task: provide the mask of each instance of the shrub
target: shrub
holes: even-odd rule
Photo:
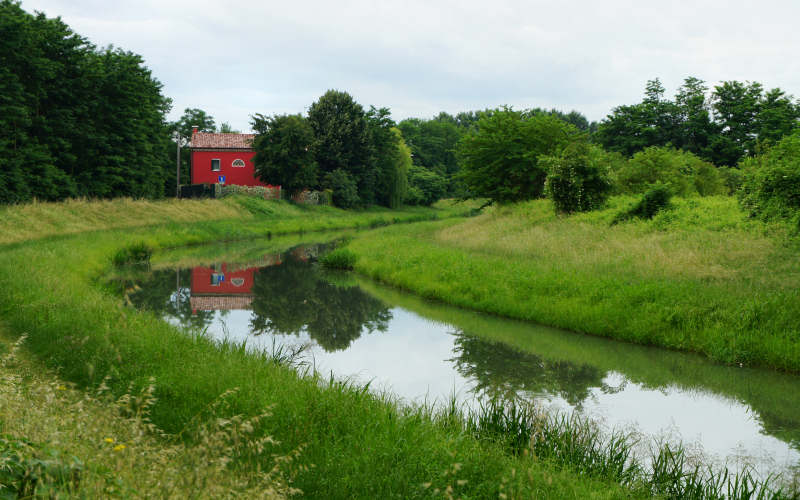
[[[421,166],[411,166],[408,171],[408,181],[409,187],[405,198],[406,204],[417,205],[424,205],[429,206],[445,196],[447,189],[447,181],[445,177],[433,171]]]
[[[670,201],[672,194],[669,188],[662,184],[656,184],[646,191],[638,203],[628,210],[618,214],[612,222],[612,225],[633,218],[651,219],[660,211],[669,207]]]
[[[342,169],[336,169],[326,175],[323,183],[325,188],[332,190],[332,200],[334,205],[341,208],[354,208],[360,201],[356,182],[354,178],[348,173]]]
[[[601,206],[607,198],[611,189],[611,183],[608,174],[609,169],[601,148],[582,142],[571,145],[558,155],[542,157],[538,160],[548,171],[546,183],[546,191],[551,198],[557,212],[566,213],[590,211]]]
[[[357,255],[347,248],[338,248],[323,256],[320,260],[324,267],[334,269],[352,270],[357,259]]]
[[[739,168],[729,167],[719,167],[718,171],[722,179],[723,184],[727,190],[727,193],[732,195],[738,192],[742,185],[743,179],[743,173]]]
[[[796,217],[800,214],[800,132],[784,138],[774,146],[754,157],[746,159],[740,163],[742,174],[742,188],[739,194],[741,203],[751,216],[767,219],[774,219]]]
[[[143,242],[135,243],[119,250],[116,253],[112,258],[112,263],[117,267],[126,265],[137,264],[144,264],[148,263],[153,252],[152,248]]]
[[[665,184],[675,196],[686,196],[697,194],[703,196],[722,194],[726,191],[723,180],[715,166],[703,160],[691,153],[668,147],[651,147],[635,154],[616,174],[617,189],[620,193],[635,194],[646,192],[653,184]]]

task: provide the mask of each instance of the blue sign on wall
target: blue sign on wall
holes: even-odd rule
[[[219,176],[218,177],[218,181],[220,184],[224,184],[225,182],[225,176],[221,175]]]

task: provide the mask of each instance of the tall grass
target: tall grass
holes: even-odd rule
[[[104,383],[116,398],[150,384],[151,376],[155,381],[150,419],[163,433],[176,434],[187,428],[197,428],[196,415],[204,415],[203,421],[230,422],[237,414],[249,420],[271,407],[272,417],[259,420],[248,443],[270,435],[280,442],[272,453],[291,457],[294,450],[303,450],[297,458],[298,473],[292,485],[309,496],[323,498],[408,498],[433,496],[438,486],[424,488],[425,483],[449,485],[441,473],[461,463],[455,485],[466,496],[474,498],[498,497],[501,487],[527,497],[567,497],[630,498],[630,492],[617,485],[508,454],[503,446],[443,429],[428,419],[407,416],[395,401],[373,395],[361,387],[313,376],[302,377],[267,353],[252,352],[240,345],[214,343],[200,335],[187,335],[151,313],[127,310],[117,298],[95,284],[111,269],[111,257],[121,248],[140,241],[156,249],[185,244],[267,234],[361,224],[378,216],[387,220],[442,212],[438,211],[378,211],[351,213],[333,210],[329,215],[315,209],[304,210],[294,217],[256,217],[239,225],[226,220],[99,232],[72,238],[50,238],[6,247],[0,268],[0,316],[13,334],[28,333],[25,349],[51,368],[58,369],[60,378],[85,389]],[[243,453],[234,455],[228,467],[270,469],[272,462]],[[207,410],[223,393],[228,393],[225,406]],[[195,435],[183,433],[189,446],[202,444]]]
[[[623,485],[632,491],[643,492],[659,497],[682,499],[767,499],[800,498],[800,491],[779,486],[777,475],[759,479],[749,467],[733,474],[726,468],[719,470],[690,464],[682,445],[656,444],[649,457],[637,457],[634,451],[637,441],[632,436],[616,431],[605,433],[593,422],[575,414],[545,413],[528,403],[512,400],[491,400],[481,402],[477,408],[461,408],[453,397],[448,404],[438,410],[434,407],[422,408],[423,412],[446,429],[456,427],[479,439],[502,443],[514,454],[529,454],[538,460],[588,476],[596,477]]]
[[[479,217],[380,229],[366,237],[357,237],[347,246],[358,255],[356,270],[371,277],[427,297],[476,310],[627,341],[701,353],[713,359],[731,364],[760,366],[800,372],[800,266],[797,258],[800,240],[788,225],[748,221],[733,198],[717,197],[676,200],[672,209],[657,214],[652,220],[639,220],[611,226],[611,220],[633,200],[619,196],[604,210],[567,217],[556,216],[546,200],[497,208]]]
[[[270,457],[257,455],[268,435],[278,440],[271,454],[293,458],[298,472],[291,485],[309,496],[324,498],[405,498],[445,496],[471,498],[496,498],[502,495],[520,498],[637,498],[651,495],[640,486],[625,486],[612,479],[614,467],[596,467],[597,459],[587,461],[594,471],[610,470],[605,474],[583,472],[575,463],[580,456],[578,443],[544,459],[522,448],[526,412],[517,412],[505,419],[494,416],[462,420],[451,410],[446,425],[419,409],[406,407],[386,396],[375,396],[364,387],[311,374],[303,378],[283,363],[292,353],[253,352],[238,344],[215,344],[203,335],[186,335],[151,313],[124,309],[116,297],[96,286],[94,279],[109,270],[114,252],[140,240],[156,249],[187,243],[303,228],[323,229],[330,224],[355,224],[376,215],[332,213],[330,217],[312,210],[289,219],[260,220],[260,226],[231,226],[229,221],[166,225],[150,229],[98,232],[86,237],[49,239],[8,247],[0,264],[0,316],[14,334],[27,333],[26,350],[48,366],[59,370],[59,377],[82,388],[102,387],[134,415],[144,405],[148,410],[148,421],[165,433],[182,435],[188,448],[215,449],[203,436],[215,436],[220,427],[241,446],[222,454],[226,471],[271,470],[274,464]],[[210,460],[200,450],[192,458],[198,466]],[[187,478],[210,485],[215,475]],[[597,446],[597,454],[618,455],[616,451]],[[272,416],[262,418],[265,407],[271,409]],[[225,404],[216,404],[223,393]],[[135,401],[125,396],[142,395]],[[191,429],[204,429],[199,436]],[[399,214],[386,212],[388,219]]]
[[[0,497],[9,498],[284,498],[301,492],[290,485],[296,468],[294,463],[301,450],[284,455],[272,455],[278,444],[270,437],[253,435],[262,419],[270,418],[268,412],[249,418],[234,416],[224,421],[202,415],[186,426],[185,433],[192,439],[179,439],[165,434],[149,421],[149,410],[156,402],[152,383],[113,398],[103,384],[87,392],[79,391],[19,353],[20,340],[9,347],[3,331],[3,342],[6,352],[0,358]],[[215,411],[227,404],[227,396],[221,396],[209,408]],[[248,467],[260,463],[272,467]],[[237,468],[229,467],[231,461],[237,461]],[[249,460],[240,460],[241,455],[250,455]]]

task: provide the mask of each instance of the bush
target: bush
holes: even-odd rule
[[[584,212],[600,207],[606,200],[612,187],[608,174],[608,164],[605,160],[605,154],[601,148],[582,142],[568,146],[561,154],[554,156],[541,157],[539,161],[548,171],[546,183],[546,191],[551,198],[557,212],[565,213]]]
[[[320,260],[324,267],[334,269],[352,270],[357,259],[357,255],[347,248],[338,248],[323,256]]]
[[[751,216],[769,219],[791,218],[800,216],[800,132],[784,138],[774,146],[754,157],[746,159],[740,163],[742,174],[742,187],[739,193],[741,203]]]
[[[112,263],[117,267],[134,264],[148,264],[153,251],[146,243],[141,242],[140,243],[136,243],[118,250],[116,254],[112,258]]]
[[[325,175],[323,184],[325,188],[332,190],[332,200],[334,205],[341,208],[354,208],[360,201],[356,182],[354,178],[348,173],[342,169],[337,169]]]
[[[651,219],[660,211],[669,207],[672,193],[668,187],[661,184],[653,186],[645,192],[640,201],[630,209],[617,215],[611,225],[633,218]]]
[[[718,170],[728,194],[736,194],[741,187],[743,180],[743,173],[739,168],[725,167],[719,167]]]
[[[408,171],[408,188],[405,198],[406,203],[412,205],[424,205],[429,206],[445,196],[447,189],[447,181],[445,177],[433,171],[421,166],[411,166]]]
[[[651,147],[635,154],[616,174],[617,191],[624,194],[633,194],[644,193],[652,186],[656,184],[665,184],[675,196],[688,196],[696,194],[703,196],[726,193],[726,188],[722,178],[715,166],[703,160],[691,153],[668,147]]]

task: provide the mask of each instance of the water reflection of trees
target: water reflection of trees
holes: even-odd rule
[[[126,295],[134,307],[155,312],[165,317],[173,320],[185,327],[203,329],[210,325],[214,317],[214,311],[193,311],[190,300],[190,294],[191,269],[184,269],[180,270],[164,270],[154,271],[136,280],[136,290]]]
[[[522,352],[500,343],[491,343],[458,331],[455,335],[454,350],[456,356],[451,360],[460,374],[475,381],[475,394],[481,396],[513,398],[525,393],[532,395],[549,395],[560,396],[572,405],[579,406],[589,395],[591,387],[602,387],[604,373],[595,367],[586,364],[580,365],[564,361],[550,361],[535,355]]]
[[[256,274],[252,291],[255,296],[252,303],[253,315],[250,326],[253,334],[298,334],[305,330],[325,351],[344,350],[365,331],[372,333],[376,331],[385,332],[392,315],[384,303],[355,287],[338,286],[327,281],[313,265],[288,254],[281,265],[263,268]]]

